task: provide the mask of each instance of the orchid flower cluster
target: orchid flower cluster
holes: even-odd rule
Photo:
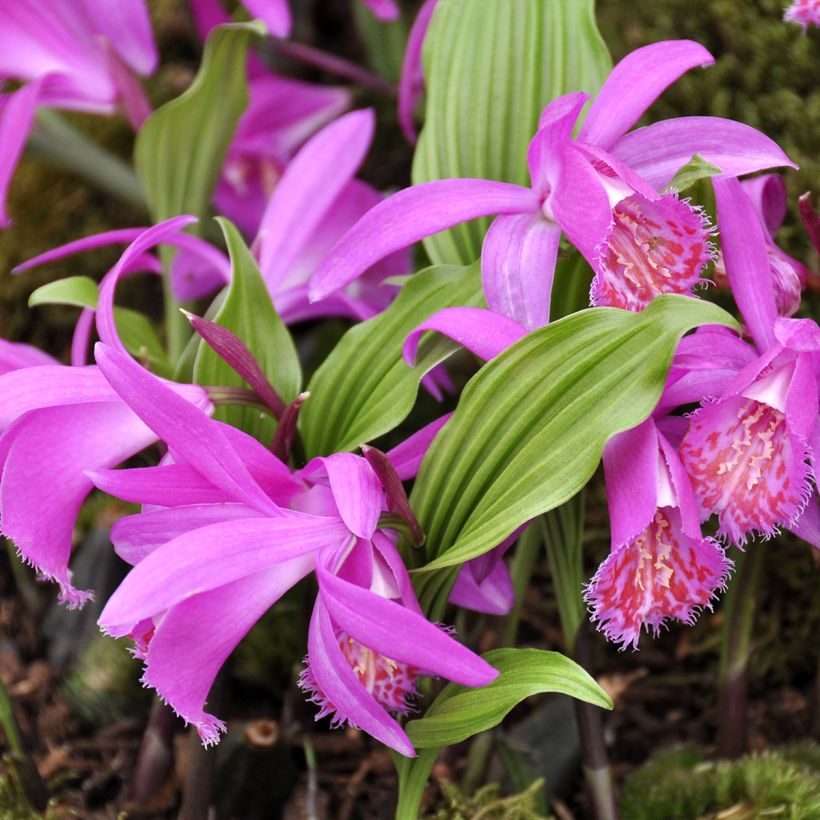
[[[500,367],[527,339],[553,339],[572,319],[555,321],[556,267],[571,256],[590,274],[588,313],[648,315],[659,304],[734,298],[741,325],[704,323],[679,341],[654,408],[641,422],[610,437],[601,453],[611,521],[611,552],[582,591],[593,621],[608,640],[627,648],[671,619],[690,625],[731,581],[732,552],[786,528],[820,549],[817,467],[820,330],[811,318],[796,318],[811,271],[776,244],[787,206],[786,186],[771,169],[795,167],[776,143],[750,125],[713,117],[687,117],[634,127],[655,99],[683,73],[708,67],[714,58],[695,41],[647,44],[617,63],[595,96],[576,89],[546,103],[526,153],[530,185],[480,178],[444,178],[416,184],[387,196],[357,177],[373,141],[377,117],[342,86],[321,86],[274,74],[257,54],[247,62],[248,104],[212,177],[211,207],[238,227],[252,275],[259,278],[281,325],[263,344],[220,322],[219,309],[241,275],[235,243],[227,256],[198,218],[180,212],[152,224],[85,237],[19,265],[17,272],[100,246],[126,246],[77,322],[69,366],[23,343],[0,341],[0,532],[72,608],[93,598],[71,580],[72,538],[79,512],[94,489],[139,507],[111,528],[112,548],[131,568],[98,617],[105,634],[130,640],[147,684],[211,745],[226,725],[205,709],[210,689],[232,651],[267,610],[304,579],[315,593],[299,687],[333,725],[352,724],[404,756],[416,754],[404,722],[421,696],[420,677],[435,676],[473,690],[492,685],[500,673],[426,606],[416,584],[425,527],[406,491],[457,417],[446,413],[385,451],[362,441],[320,453],[301,447],[302,411],[314,399],[307,391],[288,396],[261,353],[290,327],[308,332],[328,316],[354,325],[342,342],[399,308],[418,271],[411,246],[462,223],[493,216],[480,251],[480,293],[468,300],[435,304],[397,339],[396,371],[410,372],[430,349],[431,334],[447,337],[491,367]],[[154,71],[159,60],[142,0],[66,4],[19,0],[0,9],[0,76],[22,84],[2,97],[0,115],[0,221],[9,226],[4,197],[39,106],[111,115],[121,107],[136,130],[147,127],[153,115],[138,78]],[[245,387],[198,382],[185,367],[160,372],[126,344],[114,303],[119,280],[145,272],[169,278],[168,300],[215,306],[190,312],[193,352],[217,354]],[[509,614],[517,596],[504,556],[533,519],[521,512],[483,553],[457,564],[447,592],[450,605],[493,615]],[[427,0],[409,36],[399,94],[401,129],[415,141],[413,113],[423,92],[422,45],[438,9]],[[225,420],[223,404],[246,402],[276,421],[272,439]],[[293,22],[286,1],[243,3],[278,38],[288,37]],[[202,39],[232,26],[216,0],[190,0]],[[437,399],[456,390],[440,358],[422,374],[424,387]],[[365,3],[380,20],[399,15],[393,0]],[[682,168],[706,167],[695,188],[681,191]],[[820,241],[817,217],[806,200],[802,211],[816,247]],[[153,454],[152,466],[133,466],[132,456]],[[332,430],[339,413],[321,422]]]

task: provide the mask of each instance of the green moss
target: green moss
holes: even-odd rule
[[[472,796],[466,796],[456,784],[445,781],[441,783],[443,798],[432,814],[427,815],[427,820],[549,820],[537,808],[538,797],[543,787],[543,780],[536,780],[524,792],[507,797],[500,796],[500,787],[496,784],[490,784],[481,788]]]
[[[781,817],[793,820],[808,820],[820,818],[820,747],[810,741],[774,751],[748,756],[736,761],[707,762],[697,751],[687,748],[668,750],[659,754],[629,777],[621,792],[620,807],[622,816],[634,820],[716,818],[720,812],[733,811],[724,815],[735,820],[748,820],[761,817]]]
[[[30,806],[18,777],[11,766],[4,766],[0,773],[0,817],[4,820],[67,820],[78,816],[74,810],[58,806],[53,800],[44,813],[35,812]]]

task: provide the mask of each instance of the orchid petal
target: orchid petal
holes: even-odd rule
[[[181,397],[125,354],[119,352],[99,342],[95,347],[96,360],[107,379],[122,398],[133,410],[158,436],[216,486],[262,512],[277,515],[279,510],[255,481],[223,433],[204,412]]]
[[[734,297],[746,324],[761,353],[775,345],[774,324],[778,316],[763,224],[752,202],[745,193],[740,182],[734,179],[720,177],[713,180],[718,210],[718,222],[721,235],[721,245],[726,268]]]
[[[415,477],[428,448],[439,431],[447,422],[452,417],[452,413],[448,413],[425,426],[420,430],[386,453],[397,473],[402,480],[408,480]]]
[[[666,120],[632,131],[618,141],[611,149],[613,154],[659,190],[668,184],[680,168],[697,153],[706,161],[719,167],[725,176],[737,176],[777,166],[797,167],[774,141],[752,127],[732,120],[714,117],[684,117]]]
[[[646,110],[665,89],[685,73],[694,68],[714,64],[714,58],[702,45],[689,40],[672,40],[658,42],[632,51],[614,67],[589,109],[578,138],[608,149],[633,126]]]
[[[278,184],[262,218],[258,237],[260,269],[270,289],[276,291],[329,209],[341,192],[351,181],[369,149],[375,126],[375,118],[371,109],[352,111],[322,129],[305,144],[290,162]]]
[[[820,550],[820,504],[816,490],[810,497],[806,506],[796,521],[789,524],[787,528],[797,535],[815,548]]]
[[[132,625],[143,619],[162,612],[187,599],[299,557],[311,554],[322,548],[342,541],[349,536],[342,523],[334,519],[291,512],[286,518],[249,518],[233,521],[224,521],[190,531],[170,541],[147,556],[134,567],[109,600],[99,619],[100,625],[111,634],[118,636],[126,634]]]
[[[603,457],[611,530],[611,538],[613,551],[638,537],[651,522],[658,506],[659,458],[658,434],[652,419],[648,419],[641,424],[610,439],[604,450]]]
[[[413,747],[402,728],[367,691],[350,666],[339,648],[333,623],[321,595],[317,598],[310,624],[308,639],[308,656],[310,673],[327,701],[337,713],[339,719],[348,721],[391,748],[408,757],[416,756]]]
[[[404,342],[403,351],[404,359],[410,366],[414,365],[421,336],[428,331],[436,331],[452,339],[480,358],[486,361],[490,360],[526,335],[526,331],[520,324],[504,315],[483,308],[463,307],[441,309],[411,331]]]
[[[238,580],[181,602],[168,612],[159,624],[148,646],[143,683],[156,689],[160,696],[184,719],[194,725],[205,745],[217,742],[224,724],[204,711],[205,702],[216,675],[234,648],[262,615],[289,589],[312,570],[312,555],[285,561],[267,570]]]
[[[311,301],[316,301],[345,286],[381,259],[430,235],[478,217],[509,213],[535,212],[539,207],[539,198],[531,189],[507,183],[475,179],[444,179],[420,184],[400,191],[370,210],[341,239],[313,276],[309,293]]]
[[[0,108],[0,228],[8,227],[11,223],[6,208],[6,199],[13,175],[21,156],[29,133],[33,125],[34,117],[40,94],[40,83],[36,81],[27,84],[13,94],[7,96]]]
[[[110,538],[117,554],[131,565],[135,565],[161,546],[193,530],[202,528],[215,523],[259,517],[259,513],[244,505],[236,503],[212,503],[153,510],[123,517],[116,522],[110,532]]]
[[[56,366],[60,363],[50,355],[31,345],[20,343],[10,342],[0,338],[0,376],[17,369],[39,366]],[[0,430],[2,430],[2,423],[0,423]],[[0,400],[0,408],[2,405],[2,400]]]
[[[110,0],[81,0],[87,15],[94,23],[96,33],[104,38],[127,65],[139,74],[150,75],[156,68],[159,60],[159,56],[152,32],[148,8],[144,2],[110,2]]]
[[[344,581],[317,565],[317,574],[322,598],[335,623],[359,643],[385,656],[468,686],[481,686],[490,683],[498,674],[497,670],[422,616],[393,601]]]
[[[482,250],[482,284],[487,303],[491,310],[509,317],[531,331],[549,323],[551,289],[562,229],[541,214],[521,214],[496,217],[485,237]]]
[[[450,594],[449,601],[458,606],[482,613],[499,616],[508,614],[515,604],[515,590],[509,570],[503,561],[499,561],[489,575],[479,582],[471,570],[469,562],[462,567]]]
[[[292,19],[290,10],[287,0],[242,0],[243,4],[251,15],[262,20],[273,37],[284,38],[289,37],[292,27]]]
[[[410,144],[415,145],[417,138],[414,117],[416,105],[424,87],[424,78],[422,60],[422,47],[438,0],[425,0],[418,11],[408,36],[398,90],[398,122],[405,137]]]
[[[6,455],[4,460],[1,455],[0,508],[2,512],[2,533],[16,545],[24,560],[34,565],[43,576],[57,582],[61,589],[61,599],[72,605],[82,605],[91,595],[76,590],[71,586],[68,565],[71,553],[72,535],[78,512],[93,485],[82,469],[111,467],[142,450],[157,438],[123,403],[100,402],[51,407],[32,411],[13,425],[0,441]]]
[[[390,22],[398,19],[400,15],[400,10],[395,0],[363,0],[364,4],[370,9],[376,18],[384,22]]]
[[[757,211],[761,216],[769,234],[773,236],[781,226],[787,213],[787,193],[785,183],[779,174],[763,174],[742,181],[743,189],[753,203]]]

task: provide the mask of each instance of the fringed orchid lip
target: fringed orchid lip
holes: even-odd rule
[[[639,312],[660,294],[669,293],[691,295],[694,288],[703,281],[700,275],[713,256],[710,238],[712,231],[706,215],[672,192],[652,201],[636,193],[623,199],[613,207],[611,231],[601,248],[597,271],[591,292],[591,300],[594,305],[606,305]]]
[[[705,406],[693,416],[681,446],[681,458],[692,480],[702,517],[715,513],[719,515],[720,534],[737,544],[743,544],[750,534],[758,532],[768,537],[776,533],[780,525],[786,525],[797,518],[804,506],[809,489],[809,453],[807,443],[791,432],[785,412],[748,395],[738,395]]]
[[[710,607],[716,591],[724,588],[732,563],[713,539],[691,537],[683,531],[680,513],[675,507],[658,508],[651,522],[636,538],[616,549],[601,566],[586,589],[585,600],[592,609],[592,619],[608,639],[622,646],[637,648],[642,628],[650,629],[656,635],[668,617],[692,625],[702,607]]]

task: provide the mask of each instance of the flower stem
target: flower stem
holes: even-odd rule
[[[171,708],[155,698],[148,724],[144,733],[129,791],[129,798],[139,806],[145,805],[155,796],[166,780],[170,771],[173,758],[173,750],[172,743],[174,731],[178,721]]]
[[[500,647],[511,647],[515,645],[517,636],[524,596],[530,581],[541,547],[541,533],[538,526],[529,526],[519,537],[513,558],[510,565],[510,571],[515,592],[515,605],[506,617]]]
[[[723,610],[722,639],[719,678],[719,711],[720,717],[718,751],[721,756],[732,759],[740,757],[746,749],[746,734],[748,667],[753,648],[752,637],[757,594],[763,561],[764,547],[759,544],[753,546],[747,551],[739,553],[735,560],[735,576],[724,599]]]
[[[539,520],[545,544],[567,651],[588,672],[592,663],[588,633],[584,623],[586,611],[581,593],[583,582],[582,552],[584,513],[584,495],[582,491],[566,503],[542,516]],[[614,788],[606,750],[600,708],[575,699],[574,704],[581,748],[584,775],[594,815],[599,820],[616,820],[617,812]]]

